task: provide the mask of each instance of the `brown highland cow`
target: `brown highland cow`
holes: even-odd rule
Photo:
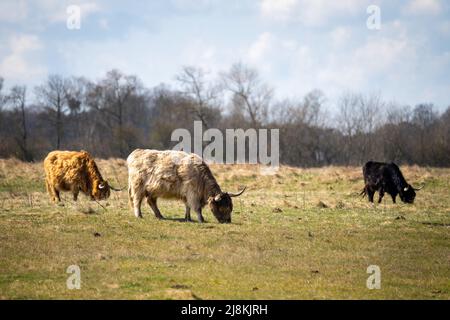
[[[49,194],[53,201],[61,201],[60,196],[60,191],[68,191],[72,192],[74,201],[76,201],[80,191],[87,195],[93,200],[100,200],[107,199],[110,195],[110,190],[120,191],[109,186],[108,182],[103,179],[97,166],[94,160],[88,152],[84,151],[51,151],[44,160],[44,166],[46,177],[46,186]]]

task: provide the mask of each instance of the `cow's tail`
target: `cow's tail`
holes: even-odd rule
[[[359,196],[364,197],[367,195],[366,190],[366,188],[365,188],[360,192]]]

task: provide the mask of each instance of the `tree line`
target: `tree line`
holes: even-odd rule
[[[124,158],[135,148],[171,149],[176,143],[171,141],[171,133],[178,128],[193,129],[194,121],[200,121],[204,129],[217,128],[223,131],[228,128],[279,129],[280,159],[281,164],[305,167],[332,165],[362,165],[366,160],[394,161],[401,164],[413,164],[433,166],[450,166],[450,106],[443,112],[438,112],[432,103],[419,103],[414,106],[406,106],[384,101],[379,94],[367,95],[345,91],[332,109],[328,108],[325,95],[319,90],[315,90],[300,98],[277,99],[271,86],[262,80],[257,70],[237,62],[226,72],[212,75],[197,67],[186,66],[175,76],[176,86],[163,84],[148,89],[137,76],[125,74],[117,70],[111,70],[100,80],[94,81],[81,77],[63,77],[59,75],[50,75],[45,82],[34,88],[14,86],[9,90],[4,89],[4,79],[0,77],[0,158],[14,157],[26,161],[39,161],[50,151],[55,149],[76,150],[84,149],[101,158],[117,157]]]

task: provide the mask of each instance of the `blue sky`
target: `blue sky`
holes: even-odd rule
[[[126,73],[135,74],[149,87],[164,83],[175,85],[175,76],[183,65],[192,65],[202,67],[213,75],[228,69],[232,63],[240,61],[257,68],[265,81],[274,87],[277,97],[301,97],[313,89],[322,89],[330,105],[334,104],[344,91],[353,91],[365,94],[380,93],[385,100],[412,105],[422,102],[433,102],[441,110],[450,105],[450,2],[435,0],[372,1],[360,0],[236,0],[102,1],[75,1],[47,0],[37,1],[1,0],[0,5],[0,73],[7,87],[16,84],[24,84],[31,87],[42,82],[50,74],[85,76],[93,80],[99,79],[110,69],[117,68]],[[66,27],[67,7],[76,4],[81,8],[81,29],[71,31]],[[379,6],[381,14],[381,30],[369,30],[365,24],[368,18],[367,7],[373,4]]]

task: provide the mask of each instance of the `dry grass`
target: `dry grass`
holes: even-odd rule
[[[392,205],[388,196],[381,205],[374,206],[357,196],[363,185],[360,168],[331,167],[319,169],[302,169],[283,167],[274,175],[260,175],[264,170],[254,166],[211,166],[223,189],[236,191],[242,185],[249,186],[245,194],[236,200],[232,225],[219,225],[207,209],[205,213],[206,224],[177,222],[176,218],[183,218],[183,204],[172,201],[160,201],[161,211],[169,220],[159,221],[144,207],[144,220],[135,219],[128,207],[126,191],[114,194],[100,206],[84,197],[74,204],[69,194],[64,194],[64,207],[51,204],[44,190],[42,164],[26,164],[13,160],[1,160],[0,168],[0,298],[52,298],[213,299],[247,299],[400,298],[450,299],[450,293],[450,169],[421,168],[415,167],[402,168],[409,182],[417,185],[425,182],[426,188],[420,192],[414,205]],[[127,181],[125,161],[112,159],[98,162],[102,174],[115,186],[125,186]],[[80,265],[82,284],[80,291],[66,289],[67,266]],[[377,265],[381,267],[382,285],[381,290],[367,290],[368,265]]]

